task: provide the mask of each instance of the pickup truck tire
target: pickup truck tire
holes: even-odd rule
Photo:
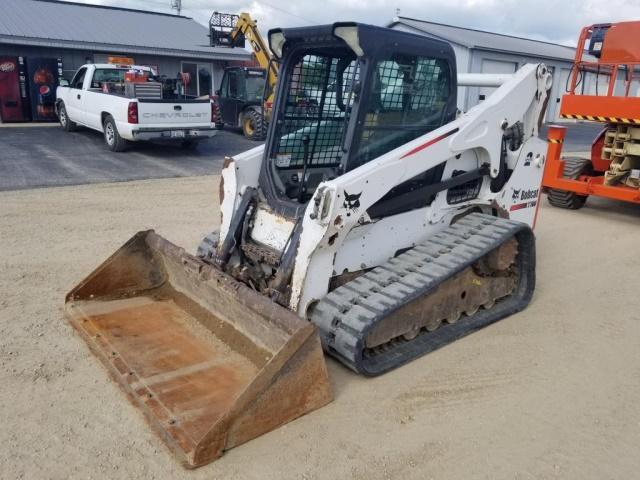
[[[105,142],[107,146],[111,151],[118,152],[124,151],[128,147],[128,142],[120,136],[116,126],[116,123],[111,115],[107,115],[104,121],[103,125],[103,129]]]
[[[64,102],[60,102],[58,109],[58,116],[60,124],[63,129],[68,132],[72,132],[76,130],[77,124],[69,119]]]
[[[242,115],[241,123],[243,132],[246,138],[257,141],[265,139],[265,128],[262,114],[253,108],[248,108]]]
[[[191,139],[189,140],[183,140],[181,143],[181,148],[185,149],[186,150],[193,150],[197,148],[199,142],[200,141]]]

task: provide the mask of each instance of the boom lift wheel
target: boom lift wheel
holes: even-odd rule
[[[583,207],[588,197],[584,195],[580,195],[574,192],[555,189],[550,189],[547,196],[550,204],[556,207],[568,209],[578,209]],[[592,175],[593,169],[590,160],[577,157],[564,158],[564,178],[577,180],[581,175]]]
[[[263,140],[265,136],[265,129],[262,114],[255,109],[249,108],[242,114],[242,130],[245,137],[251,140]]]

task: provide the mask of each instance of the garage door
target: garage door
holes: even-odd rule
[[[511,74],[516,72],[517,68],[517,63],[497,60],[483,59],[481,69],[481,73],[504,74]],[[491,87],[483,87],[479,89],[479,95],[478,100],[481,101],[490,95],[496,89]]]

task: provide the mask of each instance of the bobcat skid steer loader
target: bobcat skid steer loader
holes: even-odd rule
[[[205,464],[235,446],[328,403],[333,398],[321,349],[355,371],[370,376],[381,374],[524,308],[532,296],[535,279],[534,225],[547,144],[537,137],[552,79],[544,64],[526,65],[513,75],[457,75],[453,49],[447,43],[398,31],[352,23],[269,31],[270,48],[280,63],[275,105],[265,144],[225,161],[220,188],[222,218],[219,233],[207,236],[194,257],[151,231],[138,233],[66,296],[67,317],[160,435],[189,468]],[[483,102],[461,115],[456,110],[457,87],[469,85],[499,87]]]

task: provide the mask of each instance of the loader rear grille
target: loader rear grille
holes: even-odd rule
[[[465,183],[448,189],[447,192],[447,203],[451,205],[462,203],[472,200],[478,197],[483,180],[482,178],[478,178]],[[453,171],[452,178],[465,172],[463,171]]]

